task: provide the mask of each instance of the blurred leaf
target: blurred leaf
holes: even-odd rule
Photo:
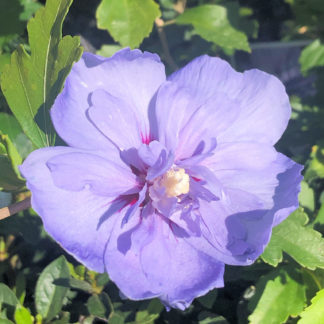
[[[157,4],[152,0],[102,0],[96,12],[97,22],[98,28],[103,29],[107,29],[116,42],[118,42],[124,47],[128,46],[132,48],[138,47],[142,42],[145,37],[149,36],[152,30],[154,21],[156,18],[160,17],[161,13]]]
[[[2,283],[0,283],[0,304],[4,304],[9,305],[15,307],[19,304],[19,302],[16,296],[13,292],[9,287]]]
[[[322,66],[324,66],[324,46],[319,39],[317,39],[305,48],[303,50],[300,57],[299,61],[301,65],[301,70],[304,75],[311,69],[315,67]]]
[[[163,309],[163,306],[159,300],[155,299],[154,299],[149,302],[148,306],[144,310],[140,310],[136,313],[136,317],[135,319],[136,323],[141,323],[145,324],[154,323],[155,319],[159,318],[160,313]]]
[[[22,306],[18,305],[16,308],[14,316],[16,324],[33,324],[33,319],[29,311],[29,310]]]
[[[16,34],[20,34],[23,32],[25,24],[18,18],[23,10],[23,6],[21,6],[19,0],[0,0],[0,48],[4,40],[8,40]]]
[[[19,305],[19,302],[17,298],[14,293],[9,287],[2,283],[0,283],[0,309],[3,310],[3,309],[7,311],[10,316],[13,316],[16,306]],[[0,321],[1,323],[1,319]]]
[[[79,37],[65,36],[62,40],[62,24],[71,4],[72,0],[48,0],[45,7],[38,10],[34,18],[30,20],[27,26],[30,46],[31,54],[30,56],[22,45],[11,55],[11,64],[7,66],[1,75],[1,85],[3,93],[12,111],[21,125],[26,135],[30,138],[37,148],[54,144],[55,134],[48,112],[56,97],[62,89],[64,81],[71,69],[74,62],[80,58],[82,51],[79,45]]]
[[[1,75],[1,74],[5,66],[5,65],[10,64],[10,54],[6,53],[2,53],[4,54],[0,54],[0,77]]]
[[[92,293],[92,287],[88,282],[71,277],[69,281],[69,286],[72,288],[84,291],[90,293]]]
[[[324,268],[324,240],[319,232],[316,231],[310,227],[305,226],[308,222],[308,217],[302,209],[299,209],[294,212],[285,220],[273,229],[272,236],[270,242],[261,256],[264,261],[276,267],[280,261],[281,262],[283,257],[282,253],[285,252],[295,259],[298,263],[307,268],[314,269],[317,267]]]
[[[42,272],[37,282],[35,293],[35,300],[36,308],[39,314],[48,321],[55,317],[60,311],[62,307],[64,298],[68,292],[69,288],[64,286],[65,285],[60,286],[52,282],[56,281],[60,279],[69,280],[70,276],[69,269],[65,257],[61,256],[48,265]]]
[[[224,317],[208,312],[202,311],[204,312],[199,313],[198,318],[198,323],[201,324],[228,324],[228,322]]]
[[[311,159],[305,173],[305,179],[310,181],[316,178],[324,178],[324,141],[322,140],[318,142],[318,144],[313,146],[312,149],[311,155]]]
[[[110,57],[114,54],[121,49],[122,49],[122,46],[118,45],[104,45],[95,53],[97,54],[106,57]]]
[[[37,0],[20,0],[21,5],[25,6],[24,7],[24,11],[20,14],[20,19],[25,21],[29,20],[34,13],[42,6]]]
[[[214,289],[207,294],[203,296],[198,298],[197,301],[206,308],[211,309],[213,305],[217,298],[218,294],[218,293],[217,289]]]
[[[250,17],[253,13],[253,12],[250,8],[244,7],[240,7],[239,3],[232,1],[227,1],[229,2],[224,2],[222,5],[227,9],[228,17],[229,21],[234,28],[243,32],[248,36],[251,37],[256,38],[258,34],[258,23],[255,19],[251,19]]]
[[[17,297],[22,305],[24,304],[24,300],[26,295],[26,280],[24,275],[23,272],[19,272],[16,278],[15,293]]]
[[[102,293],[99,295],[95,294],[90,297],[87,302],[87,308],[89,312],[90,315],[96,316],[100,318],[108,318],[109,315],[111,311],[109,303],[109,298],[106,293]]]
[[[318,292],[311,302],[312,304],[305,309],[300,315],[301,319],[298,322],[298,324],[322,324],[324,321],[324,289],[323,289]]]
[[[242,32],[232,27],[228,19],[226,8],[218,5],[202,5],[190,9],[186,9],[184,13],[177,17],[176,22],[177,24],[184,25],[192,24],[196,33],[208,41],[213,42],[222,47],[230,49],[238,49],[250,52],[250,49],[246,35]]]
[[[317,224],[324,225],[324,203],[323,203],[320,208],[316,217],[314,221],[314,224]]]
[[[306,181],[302,181],[301,184],[301,190],[299,194],[299,199],[300,205],[308,210],[313,212],[315,208],[315,201],[314,190],[310,187],[309,186]]]
[[[12,143],[7,135],[2,135],[0,131],[0,168],[1,172],[0,177],[0,190],[10,191],[14,191],[18,190],[24,186],[25,182],[21,177],[17,166],[21,164],[22,160],[16,149]]]
[[[0,111],[0,131],[4,134],[8,135],[10,139],[17,149],[17,150],[19,154],[23,159],[27,157],[29,153],[33,150],[33,147],[31,142],[23,132],[23,131],[15,117],[6,113],[1,113]]]
[[[302,279],[298,273],[287,268],[280,268],[276,270],[258,280],[256,287],[256,294],[251,299],[249,303],[249,309],[254,311],[249,317],[249,324],[278,324],[283,323],[287,320],[289,316],[297,316],[303,309],[306,301],[305,288],[301,283]]]

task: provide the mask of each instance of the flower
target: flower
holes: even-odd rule
[[[167,78],[162,63],[157,55],[136,50],[123,49],[109,59],[84,52],[82,59],[75,64],[51,110],[51,117],[56,130],[68,146],[42,148],[31,153],[20,169],[32,194],[32,206],[42,218],[45,229],[67,251],[89,268],[99,272],[106,271],[127,298],[136,300],[157,297],[167,306],[183,309],[189,306],[193,299],[223,285],[224,265],[250,265],[262,253],[270,238],[272,229],[298,207],[297,197],[300,187],[302,167],[275,150],[273,146],[281,136],[287,125],[291,110],[284,86],[276,77],[257,70],[238,73],[225,61],[207,56],[201,56]]]

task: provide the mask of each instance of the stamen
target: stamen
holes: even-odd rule
[[[185,194],[189,192],[189,189],[190,179],[188,174],[186,174],[185,170],[181,168],[172,168],[163,175],[160,180],[160,185],[164,187],[165,189],[166,195],[169,197],[176,197],[182,194]]]

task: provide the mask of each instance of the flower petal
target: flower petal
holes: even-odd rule
[[[152,288],[160,293],[159,297],[166,305],[179,308],[183,310],[188,307],[194,298],[205,294],[210,290],[214,288],[223,286],[223,278],[224,264],[193,248],[183,240],[181,231],[177,227],[177,225],[172,225],[160,216],[156,214],[151,214],[140,224],[146,232],[151,227],[151,241],[146,244],[142,244],[140,255],[142,268]],[[134,240],[141,241],[140,235],[142,235],[140,231],[134,233]]]
[[[90,119],[99,130],[113,143],[121,150],[128,149],[134,147],[138,147],[142,144],[141,135],[140,122],[139,117],[135,114],[134,109],[130,106],[121,98],[114,97],[104,90],[100,89],[94,91],[91,95],[91,102],[93,106],[90,107],[88,111],[88,115]]]
[[[239,101],[241,107],[239,117],[217,138],[218,142],[225,142],[243,140],[247,141],[251,140],[266,143],[272,144],[276,143],[281,136],[288,123],[291,111],[289,100],[282,83],[275,77],[259,70],[252,70],[241,73],[234,71],[228,63],[218,58],[209,57],[205,55],[198,58],[189,63],[188,65],[172,74],[168,79],[179,84],[179,86],[191,88],[191,91],[197,101],[203,103],[210,98],[216,93],[222,92],[230,98]]]
[[[92,123],[88,119],[86,115],[86,111],[91,104],[90,94],[97,89],[102,89],[106,91],[111,95],[118,98],[122,98],[134,111],[140,123],[140,127],[144,137],[150,134],[148,110],[150,103],[156,91],[165,78],[164,66],[156,55],[136,50],[125,49],[118,52],[111,58],[105,58],[89,53],[84,53],[80,61],[74,65],[71,72],[68,77],[63,91],[57,98],[51,111],[51,115],[55,128],[61,137],[71,146],[83,148],[93,149],[93,147],[105,150],[110,144]]]
[[[202,228],[203,234],[210,243],[216,248],[215,255],[220,260],[228,264],[239,265],[251,264],[263,251],[270,238],[272,227],[276,225],[285,218],[298,207],[298,193],[300,189],[300,185],[301,177],[300,172],[302,167],[281,154],[277,154],[277,158],[272,164],[261,171],[257,171],[257,176],[253,176],[248,170],[241,170],[237,172],[238,178],[232,173],[230,177],[222,177],[222,172],[215,173],[225,187],[224,191],[225,195],[218,201],[207,204],[205,201],[200,201],[200,212],[206,228]],[[245,176],[239,176],[239,173],[245,173]],[[252,182],[257,180],[258,176],[258,181],[251,185]],[[250,176],[253,181],[248,181]]]
[[[188,121],[193,112],[198,108],[198,104],[193,103],[193,98],[187,88],[179,87],[176,83],[170,82],[165,82],[159,89],[157,95],[155,109],[156,123],[158,126],[158,140],[167,148],[173,152],[175,152],[179,138],[179,134],[182,128]]]
[[[32,191],[32,207],[42,218],[46,231],[57,241],[64,247],[64,249],[90,269],[100,272],[104,272],[104,262],[103,257],[106,244],[111,232],[115,217],[121,219],[118,213],[115,214],[111,211],[118,211],[122,206],[113,206],[111,203],[111,198],[96,195],[90,190],[86,188],[80,191],[70,191],[59,188],[54,183],[51,172],[46,164],[49,160],[62,154],[74,153],[81,151],[67,147],[52,147],[37,150],[31,153],[20,168],[21,173],[27,180],[27,187]]]
[[[132,173],[130,169],[123,164],[110,161],[94,154],[74,152],[73,153],[59,154],[49,159],[46,164],[50,169],[54,184],[60,188],[71,191],[81,191],[88,187],[89,190],[95,194],[110,197],[116,197],[123,194],[131,194],[139,191],[136,180],[136,176]]]
[[[111,279],[119,286],[121,290],[128,298],[135,299],[149,298],[157,296],[168,306],[184,309],[189,306],[193,299],[206,293],[213,288],[223,286],[223,280],[224,264],[196,250],[182,240],[180,231],[176,228],[171,228],[167,222],[152,211],[144,217],[129,231],[128,242],[128,248],[121,252],[121,245],[118,250],[117,237],[113,235],[107,247],[106,259],[108,263],[107,268]],[[119,235],[120,242],[126,243],[125,231],[123,241]]]

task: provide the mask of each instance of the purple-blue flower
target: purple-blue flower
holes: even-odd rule
[[[106,271],[125,296],[135,300],[158,297],[165,305],[182,309],[188,307],[194,298],[203,295],[213,288],[223,286],[224,265],[250,265],[262,253],[270,238],[272,229],[298,207],[298,196],[302,167],[278,152],[273,147],[287,126],[291,110],[283,84],[275,77],[255,69],[238,74],[224,60],[203,55],[166,78],[164,67],[157,55],[137,50],[123,49],[109,59],[87,53],[75,64],[51,110],[51,115],[56,131],[69,146],[43,148],[35,151],[27,158],[20,169],[32,194],[32,206],[42,218],[45,229],[67,251],[89,268],[99,272]]]

